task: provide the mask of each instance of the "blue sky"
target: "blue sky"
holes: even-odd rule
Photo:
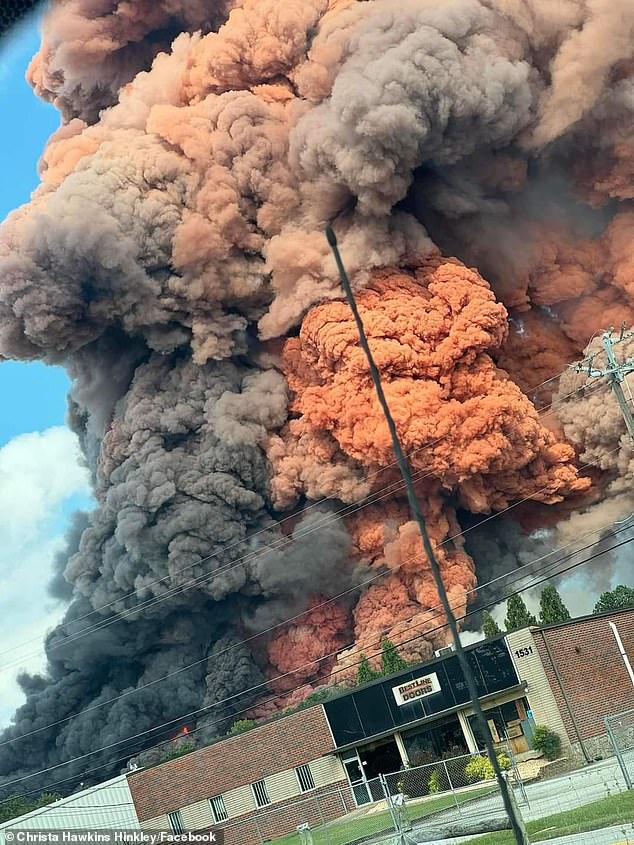
[[[25,78],[25,71],[31,58],[38,48],[39,36],[37,20],[32,18],[0,42],[0,112],[8,121],[11,130],[0,133],[0,161],[2,165],[2,189],[0,193],[0,220],[4,219],[11,210],[28,201],[31,193],[38,183],[37,163],[47,139],[59,124],[59,116],[54,108],[35,97]],[[65,396],[69,383],[63,369],[47,367],[38,363],[28,364],[12,363],[0,365],[0,394],[3,398],[0,414],[0,447],[17,434],[27,431],[44,429],[64,422]]]
[[[90,507],[88,477],[82,464],[76,439],[64,425],[69,381],[63,369],[38,363],[2,362],[0,366],[0,561],[0,728],[23,698],[14,680],[18,668],[38,669],[43,666],[42,636],[62,615],[64,608],[49,598],[46,589],[53,557],[60,548],[71,511],[79,507]],[[59,126],[59,116],[53,107],[37,100],[24,78],[25,70],[39,43],[38,22],[32,18],[0,42],[0,112],[9,125],[0,135],[0,160],[1,164],[0,221],[15,208],[27,201],[38,183],[37,162],[48,137]]]

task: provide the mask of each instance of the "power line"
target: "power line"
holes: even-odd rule
[[[0,742],[0,748],[21,739],[70,721],[75,718],[142,691],[208,661],[210,657],[206,656],[194,662],[178,668],[142,686],[137,687],[62,718],[53,723],[42,726],[18,737],[14,737]],[[297,620],[381,578],[394,573],[406,565],[419,559],[419,555],[415,555],[359,584],[355,585],[328,599],[247,638],[222,650],[215,655],[217,658],[243,645]],[[448,537],[433,548],[437,549],[480,527],[493,519],[498,518],[532,498],[534,493],[514,503],[503,510],[493,514],[464,530]],[[595,534],[614,523],[608,523],[553,551],[524,565],[524,568],[550,555],[558,552],[580,539],[591,534]],[[502,575],[467,592],[469,595],[487,587],[506,576]],[[354,642],[343,647],[352,647]],[[182,720],[183,716],[173,721]],[[436,607],[427,611],[440,609]],[[542,492],[546,487],[536,492]]]
[[[175,586],[159,596],[154,596],[147,600],[114,616],[107,618],[96,624],[82,629],[50,645],[46,651],[47,655],[59,648],[63,648],[89,634],[107,627],[129,617],[135,617],[141,612],[197,587],[225,573],[273,551],[284,550],[289,545],[288,537],[277,538],[273,544],[252,551],[234,561],[211,572],[200,576],[187,584]],[[333,513],[325,514],[322,521],[308,529],[300,530],[293,535],[293,540],[301,539],[317,531],[399,492],[403,489],[404,485],[402,481],[379,488],[367,497],[347,505]],[[6,663],[0,667],[0,672],[20,666],[26,660],[44,653],[44,647],[34,652],[16,657],[13,662]],[[66,623],[62,622],[59,627],[76,623],[91,616],[104,608],[116,604],[135,593],[131,593]],[[217,556],[221,552],[216,552],[155,582],[145,585],[146,589],[165,580],[172,578],[179,573]],[[35,641],[39,641],[41,637],[35,637],[0,653],[14,653],[16,649]],[[422,470],[412,477],[417,482],[433,475],[432,471],[426,472]],[[436,444],[449,435],[443,435],[425,446],[410,453],[415,454]],[[551,402],[537,416],[544,416],[552,411],[555,403]],[[300,513],[302,517],[311,509],[324,501],[310,505]],[[558,401],[582,390],[583,386],[564,395]],[[510,507],[514,507],[533,498],[529,495]],[[393,463],[372,475],[377,475],[395,465]],[[444,541],[452,540],[472,529],[466,530]],[[270,529],[264,529],[249,537],[250,541],[253,537]],[[226,547],[222,551],[245,541],[241,540]],[[495,514],[491,518],[506,512],[508,508]],[[279,524],[287,520],[295,517],[284,517]],[[547,485],[535,494],[547,490]]]
[[[0,783],[0,789],[4,789],[8,786],[19,783],[45,773],[85,758],[120,744],[147,734],[178,721],[182,721],[185,716],[177,718],[136,735],[118,741],[108,746],[74,757],[69,760],[41,770],[11,781]],[[459,618],[461,621],[476,613],[480,613],[482,610],[500,603],[501,600],[506,600],[517,593],[532,589],[553,577],[553,573],[549,573],[532,583],[528,584],[517,591],[511,591],[502,599],[497,598],[486,605],[475,610],[469,611]],[[564,569],[558,570],[555,574],[559,575],[572,570],[616,549],[631,542],[634,538],[629,538],[606,549],[602,549],[584,560],[570,565]],[[82,775],[84,777],[89,774],[107,767],[112,767],[115,763],[129,760],[133,753],[128,750],[124,756],[106,762],[83,772]],[[72,780],[76,780],[77,775],[73,775],[38,788],[29,792],[23,793],[24,796],[29,795],[49,789]],[[441,630],[447,627],[447,623],[444,623],[399,643],[400,646],[408,644],[437,631]],[[229,700],[246,694],[266,684],[258,685],[228,698],[217,703],[211,707],[219,706]],[[210,727],[225,720],[222,718],[190,730],[188,735],[191,736],[199,730]],[[339,652],[333,652],[305,665],[307,666],[326,659],[338,653]],[[276,680],[297,672],[304,668],[300,666],[290,672],[277,676]],[[249,705],[241,710],[234,712],[233,716],[240,715],[251,709],[253,705]],[[152,748],[158,748],[166,742],[162,741],[144,751],[152,750]],[[610,536],[615,536],[628,528],[620,528]],[[381,653],[380,650],[366,656],[370,658],[377,656]],[[275,701],[279,696],[274,696],[267,700],[265,704]],[[359,665],[360,661],[345,668],[348,670]],[[305,684],[302,684],[287,692],[289,693],[301,688]],[[574,552],[572,556],[579,552]],[[104,784],[104,788],[109,784]],[[103,787],[95,787],[98,789]]]
[[[622,362],[618,361],[615,354],[614,347],[628,339],[634,337],[634,331],[625,332],[625,324],[623,322],[618,340],[613,340],[614,329],[609,329],[603,332],[602,339],[602,344],[607,360],[608,366],[600,369],[594,366],[595,359],[600,352],[591,353],[581,362],[576,365],[575,369],[579,372],[586,372],[588,378],[602,379],[607,377],[620,409],[630,438],[634,442],[634,419],[622,388],[623,381],[626,385],[632,399],[632,393],[626,376],[634,372],[634,358],[629,358]]]
[[[329,225],[326,229],[326,236],[333,253],[343,288],[355,322],[361,346],[366,357],[377,397],[390,434],[392,445],[406,488],[409,506],[420,533],[424,549],[443,608],[447,618],[459,664],[465,679],[476,721],[483,737],[490,762],[493,768],[517,845],[528,845],[526,833],[509,793],[509,786],[502,772],[496,755],[492,736],[481,706],[475,678],[460,639],[457,623],[449,600],[440,569],[427,529],[427,525],[417,498],[409,463],[403,452],[400,437],[388,402],[383,390],[380,372],[375,362],[351,286],[339,252],[335,232]]]

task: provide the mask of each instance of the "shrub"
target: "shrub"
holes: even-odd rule
[[[469,783],[474,783],[484,780],[493,779],[495,775],[492,764],[487,756],[479,756],[471,759],[465,768],[465,775]],[[509,770],[511,763],[509,757],[503,753],[497,754],[497,760],[501,770]]]
[[[249,730],[254,727],[256,724],[255,720],[249,719],[242,719],[234,722],[227,733],[228,736],[236,735]]]
[[[546,726],[536,726],[534,731],[533,740],[533,746],[536,750],[541,751],[548,760],[554,760],[560,755],[561,745],[561,741],[559,735]]]
[[[370,665],[368,658],[362,654],[358,665],[357,678],[357,685],[362,685],[378,679],[381,673],[373,670]]]
[[[429,777],[428,788],[430,794],[435,794],[441,791],[442,788],[441,783],[440,773],[437,769],[432,772],[430,779]]]
[[[162,758],[160,762],[166,762],[184,755],[195,750],[196,746],[191,742],[183,742],[178,745],[171,747]]]

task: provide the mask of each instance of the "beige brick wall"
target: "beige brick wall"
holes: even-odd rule
[[[529,683],[526,695],[536,723],[548,726],[559,735],[564,745],[569,745],[571,741],[564,724],[556,698],[551,687],[542,662],[538,648],[532,633],[528,628],[509,633],[506,638],[511,656],[513,660],[520,679]],[[530,652],[524,655],[521,650]]]

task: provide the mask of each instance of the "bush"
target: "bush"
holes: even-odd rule
[[[234,722],[227,733],[227,736],[231,736],[236,735],[249,730],[254,727],[256,724],[255,720],[249,719],[242,719]]]
[[[315,689],[298,704],[288,709],[289,712],[295,712],[299,710],[307,708],[316,704],[326,702],[346,691],[343,687],[335,685],[330,686],[322,686]]]
[[[541,751],[548,760],[553,760],[560,756],[561,742],[559,735],[546,726],[536,726],[533,737],[533,746],[535,750]]]
[[[484,780],[493,779],[495,775],[492,764],[487,756],[479,756],[471,759],[465,768],[465,775],[469,783],[475,783]],[[505,753],[497,754],[497,760],[501,770],[509,770],[511,763],[509,758]]]
[[[194,743],[190,742],[182,742],[181,744],[171,747],[162,758],[160,762],[166,762],[184,755],[195,750],[196,747]]]
[[[441,779],[439,770],[437,769],[433,771],[428,783],[429,794],[435,794],[441,791],[442,788],[441,783]]]

